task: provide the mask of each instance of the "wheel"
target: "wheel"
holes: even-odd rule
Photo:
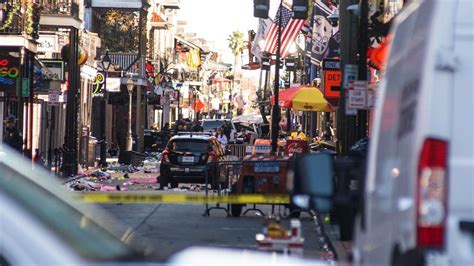
[[[287,206],[290,212],[289,216],[291,217],[289,218],[296,218],[294,219],[300,218],[301,214],[301,209],[297,207],[297,206],[292,203],[291,203]]]
[[[240,217],[242,212],[243,206],[242,204],[231,204],[230,207],[231,211],[231,215],[234,217]]]
[[[426,263],[425,259],[421,250],[415,249],[409,250],[403,253],[401,253],[397,247],[393,253],[391,262],[392,266],[400,266],[409,265],[418,266],[422,266],[426,265]]]

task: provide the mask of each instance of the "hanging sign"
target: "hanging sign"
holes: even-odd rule
[[[94,80],[93,94],[97,94],[101,93],[102,85],[103,85],[105,81],[105,77],[103,72],[98,71]]]
[[[65,74],[64,65],[64,61],[58,60],[54,60],[42,59],[41,62],[43,63],[42,74],[44,80],[48,80],[63,81],[65,80],[65,77],[64,72]]]

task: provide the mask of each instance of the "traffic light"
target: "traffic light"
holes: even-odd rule
[[[262,18],[264,19],[268,18],[269,6],[269,1],[271,0],[254,0],[254,17]]]
[[[32,15],[32,31],[31,35],[33,39],[38,39],[39,37],[40,16],[40,10],[36,4],[33,8]]]
[[[261,68],[262,70],[266,70],[269,71],[271,66],[271,60],[270,56],[266,53],[263,53],[261,59],[262,60],[261,64]]]
[[[286,70],[289,71],[295,71],[296,69],[295,58],[293,57],[287,57],[285,61]]]
[[[308,0],[293,0],[293,7],[292,5],[293,17],[295,19],[307,19],[308,15]]]

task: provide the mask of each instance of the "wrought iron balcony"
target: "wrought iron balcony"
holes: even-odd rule
[[[25,25],[23,19],[22,12],[21,14],[22,6],[22,0],[10,0],[0,4],[0,10],[4,15],[0,23],[0,34],[9,34],[20,35],[25,32]]]
[[[112,62],[115,66],[118,71],[122,71],[134,73],[139,73],[139,62],[138,55],[135,53],[109,53],[110,58]]]
[[[73,17],[79,20],[79,0],[39,0],[39,4],[41,8],[41,14],[48,16],[66,16]]]

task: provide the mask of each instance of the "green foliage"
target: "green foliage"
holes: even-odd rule
[[[233,31],[231,35],[230,34],[227,40],[229,41],[229,46],[228,46],[232,51],[232,53],[236,56],[240,54],[242,54],[241,53],[245,47],[245,43],[243,37],[243,33],[239,31]]]
[[[102,49],[105,50],[107,49],[112,52],[138,52],[138,38],[139,34],[138,19],[138,13],[131,11],[123,10],[109,9],[104,12],[101,17],[101,31]]]

